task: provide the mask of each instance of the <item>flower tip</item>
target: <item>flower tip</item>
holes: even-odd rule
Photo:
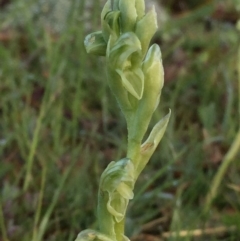
[[[154,17],[153,19],[156,21],[154,21],[156,28],[158,28],[157,15],[156,10],[154,5],[153,4],[150,10],[150,13],[151,11]]]
[[[159,60],[160,59],[161,61],[162,57],[161,52],[159,45],[155,44],[154,44],[150,47],[149,51],[150,49],[150,54],[152,51],[153,58]]]
[[[87,53],[89,53],[97,55],[104,56],[106,53],[106,43],[103,38],[102,33],[103,32],[99,31],[90,34],[85,37],[84,43]]]

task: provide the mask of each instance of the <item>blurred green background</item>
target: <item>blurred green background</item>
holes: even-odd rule
[[[87,55],[82,42],[86,34],[100,29],[99,22],[104,0],[0,0],[0,241],[72,241],[80,231],[86,228],[97,228],[96,217],[97,192],[99,177],[109,162],[124,157],[126,153],[126,123],[107,85],[104,58]],[[135,191],[135,199],[130,203],[127,220],[127,235],[133,240],[225,240],[240,241],[240,153],[235,155],[223,178],[217,195],[211,207],[209,215],[202,215],[207,193],[214,177],[233,141],[239,127],[239,106],[237,64],[239,64],[237,56],[240,34],[235,25],[240,17],[240,0],[205,1],[195,0],[148,1],[147,7],[155,4],[159,19],[159,30],[152,41],[161,46],[165,74],[165,83],[160,104],[153,118],[153,124],[167,113],[170,107],[172,111],[171,120],[164,138],[150,162],[138,180]],[[211,230],[210,234],[188,235],[180,232],[186,230],[200,230],[204,228]],[[179,232],[179,237],[169,237],[169,231]]]

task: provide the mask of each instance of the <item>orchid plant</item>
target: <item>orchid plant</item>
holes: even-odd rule
[[[158,45],[154,44],[149,48],[150,42],[158,27],[155,9],[153,6],[149,12],[145,13],[145,5],[144,0],[108,0],[103,8],[101,15],[101,30],[90,34],[86,37],[84,42],[87,52],[93,54],[106,57],[106,64],[108,76],[108,83],[113,94],[114,94],[127,123],[128,137],[127,156],[120,160],[111,162],[101,175],[98,198],[98,210],[97,214],[99,230],[97,231],[89,229],[80,232],[76,241],[125,241],[129,240],[124,234],[124,221],[129,200],[133,199],[134,195],[133,191],[136,180],[148,162],[160,141],[166,129],[170,116],[170,112],[154,126],[147,139],[143,143],[143,139],[146,133],[153,114],[159,103],[164,80],[164,73],[163,69],[160,49]]]

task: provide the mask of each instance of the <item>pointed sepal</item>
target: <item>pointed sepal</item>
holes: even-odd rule
[[[143,57],[144,57],[147,51],[151,40],[153,36],[156,32],[158,28],[157,21],[157,17],[156,12],[154,6],[153,6],[151,10],[140,20],[137,23],[135,32],[139,39],[141,43],[142,47],[142,53]]]
[[[120,11],[110,11],[106,13],[102,20],[102,26],[103,36],[106,42],[108,42],[110,35],[115,40],[119,37],[120,33],[120,29],[119,22]]]
[[[145,1],[143,0],[136,0],[135,7],[136,7],[137,17],[137,21],[141,19],[145,14]]]
[[[121,13],[120,19],[121,31],[124,33],[129,32],[133,32],[135,27],[137,16],[136,8],[135,5],[135,1],[139,1],[137,0],[130,0],[132,1],[126,0],[119,0],[119,9]]]
[[[87,230],[84,230],[80,232],[75,240],[76,241],[113,241],[112,238],[106,235],[94,230],[90,229],[85,229]]]
[[[92,34],[87,35],[84,41],[84,43],[87,53],[89,53],[101,56],[105,56],[106,54],[107,45],[104,39],[101,31],[97,31],[99,32],[90,33]]]
[[[135,69],[125,70],[118,70],[117,68],[116,72],[120,75],[122,82],[122,84],[129,93],[139,100],[142,98],[144,86],[144,76],[142,70],[139,68]]]
[[[147,140],[142,144],[141,149],[141,154],[148,154],[148,155],[153,153],[161,140],[166,130],[171,114],[171,110],[169,110],[169,113],[158,122],[153,128]]]
[[[139,40],[136,35],[132,32],[128,32],[120,36],[119,38],[113,46],[108,48],[107,52],[109,56],[109,68],[113,69],[120,76],[122,84],[127,91],[137,99],[141,99],[143,94],[144,86],[144,76],[139,61],[141,53],[141,44]],[[117,81],[114,79],[110,81]]]

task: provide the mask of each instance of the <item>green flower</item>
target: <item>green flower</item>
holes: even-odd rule
[[[134,186],[134,168],[133,164],[129,158],[125,158],[115,162],[111,162],[108,166],[103,173],[101,177],[100,186],[101,190],[108,193],[108,197],[107,208],[108,212],[114,216],[116,222],[121,222],[125,215],[129,199],[132,199],[134,195],[132,190]]]
[[[144,78],[143,73],[141,69],[141,44],[139,40],[136,35],[132,32],[128,32],[120,36],[119,38],[109,51],[107,51],[108,59],[108,67],[116,71],[121,78],[122,84],[126,90],[136,98],[141,100],[144,86]],[[116,81],[114,78],[110,81]]]
[[[89,229],[86,229],[79,233],[75,241],[113,241],[112,238],[108,237],[108,236],[101,233],[97,231]]]
[[[117,241],[111,237],[108,236],[98,231],[96,231],[91,229],[87,229],[80,232],[75,240],[76,241]],[[131,241],[126,236],[122,234],[122,241]]]

